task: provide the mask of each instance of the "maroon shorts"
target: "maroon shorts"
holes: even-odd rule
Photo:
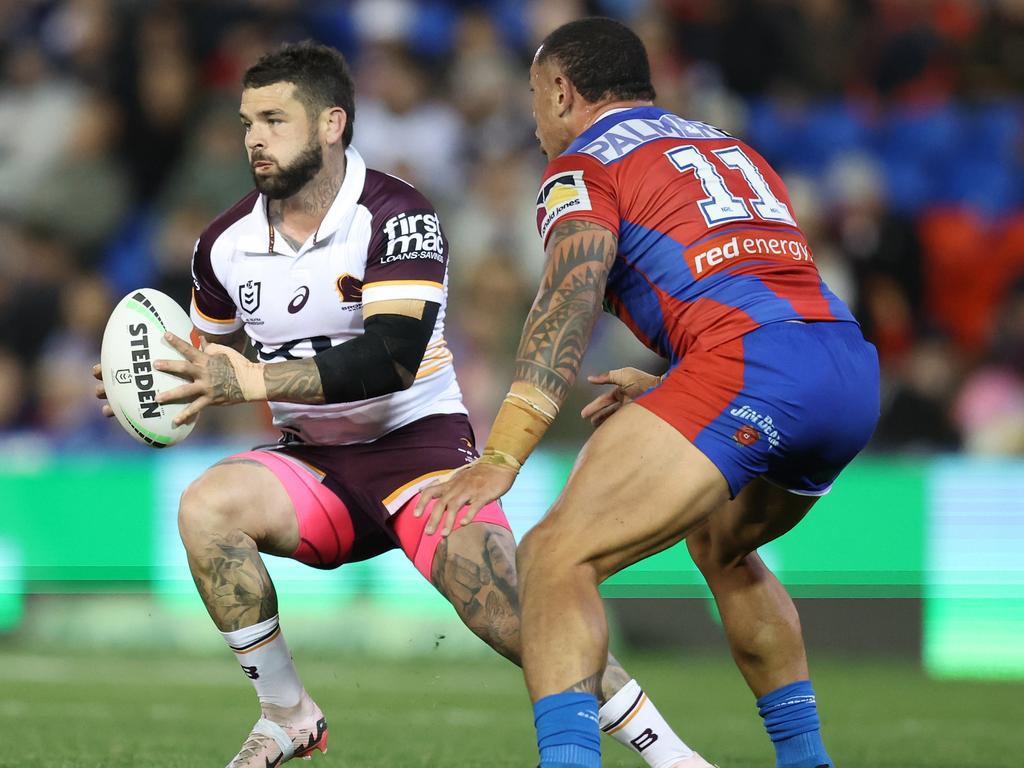
[[[260,448],[230,457],[257,461],[270,469],[284,486],[295,508],[301,542],[291,557],[316,568],[333,569],[345,563],[368,559],[399,546],[429,580],[433,555],[440,540],[440,530],[429,536],[423,533],[429,514],[417,519],[411,515],[423,486],[478,457],[470,421],[464,414],[433,415],[411,423],[368,443],[332,446],[285,443]],[[500,505],[496,502],[483,507],[474,520],[510,528]]]

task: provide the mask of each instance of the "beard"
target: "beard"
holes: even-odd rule
[[[253,163],[269,160],[265,156],[254,154],[250,160],[253,180],[258,191],[268,198],[277,200],[289,198],[296,194],[313,179],[323,166],[323,149],[314,139],[289,166],[282,166],[274,161],[278,169],[274,175],[258,175],[252,167]]]

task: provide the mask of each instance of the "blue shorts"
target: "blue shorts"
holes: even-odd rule
[[[858,325],[850,322],[780,322],[763,326],[739,338],[707,350],[692,350],[670,370],[664,381],[636,401],[678,429],[720,469],[734,497],[752,478],[760,476],[797,494],[820,495],[827,493],[838,474],[868,442],[879,418],[879,370],[876,348],[864,339]]]

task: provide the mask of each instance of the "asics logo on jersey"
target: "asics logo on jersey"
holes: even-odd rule
[[[547,231],[558,218],[569,211],[582,210],[593,210],[582,170],[561,173],[545,181],[542,185],[536,201],[538,222],[542,239],[546,237]]]
[[[287,307],[289,314],[295,314],[302,310],[309,298],[310,294],[310,290],[308,286],[301,286]]]
[[[431,258],[439,261],[443,260],[443,239],[437,215],[431,212],[417,213],[403,212],[387,220],[383,227],[387,240],[385,253],[381,259],[382,264],[404,259]]]

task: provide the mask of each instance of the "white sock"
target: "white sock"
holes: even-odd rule
[[[283,707],[292,707],[299,703],[303,689],[294,666],[291,654],[279,626],[279,616],[275,616],[258,624],[222,634],[233,652],[247,677],[252,681],[261,703],[268,703]]]
[[[691,757],[694,753],[673,731],[635,680],[626,684],[599,709],[599,721],[602,732],[611,736],[617,741],[633,751],[639,753],[651,768],[667,768],[678,761]]]

